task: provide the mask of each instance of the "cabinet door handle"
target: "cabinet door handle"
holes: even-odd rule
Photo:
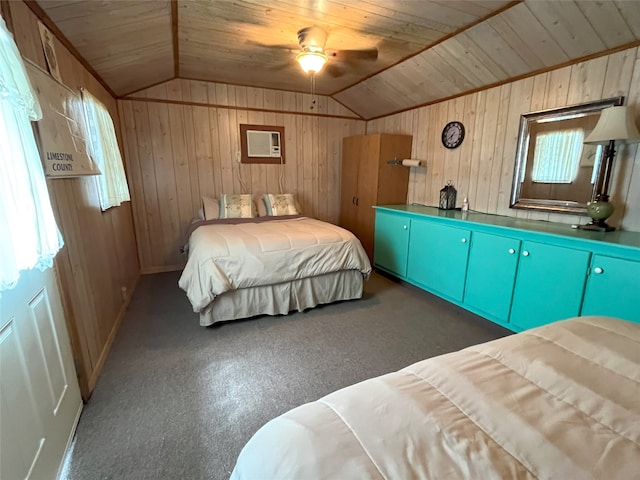
[[[597,274],[601,274],[605,271],[600,267],[595,267],[593,271],[595,271],[593,272]]]
[[[403,229],[406,230],[407,230],[408,226],[407,228],[407,225],[403,225]]]
[[[515,253],[515,249],[512,248],[511,247],[508,251],[509,254],[513,254]]]
[[[523,251],[523,256],[525,256],[526,257],[530,255],[529,251],[525,251],[527,250]]]
[[[461,240],[462,243],[466,243],[467,241],[467,239],[463,237]]]
[[[359,206],[359,199],[360,198],[356,197],[356,201],[355,205],[358,206]]]
[[[353,196],[352,199],[352,204],[355,205],[355,196]]]

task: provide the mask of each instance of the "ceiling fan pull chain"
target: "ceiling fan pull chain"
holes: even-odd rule
[[[312,72],[310,76],[311,78],[311,104],[310,109],[313,110],[315,106],[316,102],[315,93],[315,73]]]

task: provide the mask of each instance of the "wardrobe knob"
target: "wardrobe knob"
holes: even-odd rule
[[[406,230],[407,230],[408,226],[407,228],[407,225],[403,225],[403,229]]]
[[[523,256],[527,257],[528,255],[529,257],[529,252],[525,250],[524,252],[523,250]]]
[[[595,271],[593,272],[597,274],[601,274],[605,271],[600,267],[595,267],[593,271]]]
[[[461,241],[462,243],[466,243],[467,241],[467,239],[466,238],[462,238]]]
[[[513,254],[515,253],[515,249],[512,248],[511,247],[508,251],[509,254]]]

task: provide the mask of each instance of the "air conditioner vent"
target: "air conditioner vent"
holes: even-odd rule
[[[267,131],[247,130],[247,153],[249,157],[263,157],[276,158],[280,157],[280,133],[276,131]]]

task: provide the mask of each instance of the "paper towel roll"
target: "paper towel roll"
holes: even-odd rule
[[[422,162],[420,160],[410,159],[404,159],[402,160],[402,164],[403,166],[412,167],[418,167],[422,166]]]

